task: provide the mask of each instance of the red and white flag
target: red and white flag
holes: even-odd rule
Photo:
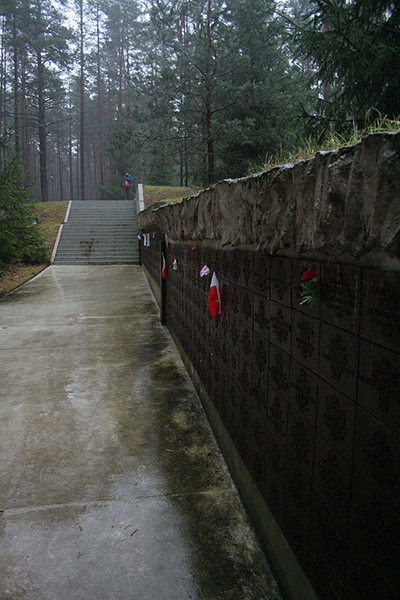
[[[165,240],[168,253],[169,251],[170,253],[170,244],[169,239],[167,233],[165,233]]]
[[[164,252],[162,254],[162,278],[165,279],[166,279],[167,273],[167,267]]]
[[[216,316],[221,314],[221,301],[220,297],[219,282],[214,271],[212,278],[208,298],[208,306],[209,312],[212,318],[215,318]]]

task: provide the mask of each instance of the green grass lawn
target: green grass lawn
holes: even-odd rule
[[[155,186],[143,185],[144,196],[144,200],[146,208],[157,202],[173,203],[180,202],[184,197],[188,197],[195,194],[199,191],[196,189],[184,187],[160,186]]]

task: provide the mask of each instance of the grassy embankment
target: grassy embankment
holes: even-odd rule
[[[22,264],[10,265],[4,275],[0,277],[0,296],[1,296],[28,280],[39,272],[49,264],[59,225],[63,222],[67,207],[68,202],[49,202],[35,204],[35,214],[39,220],[38,226],[41,231],[44,238],[47,250],[47,262],[43,264],[32,265],[26,264]],[[165,202],[169,203],[178,202],[183,198],[195,194],[196,190],[188,188],[161,186],[144,186],[144,195],[146,208],[156,202]]]
[[[49,202],[47,203],[39,203],[35,205],[35,215],[39,221],[39,228],[44,238],[47,251],[47,260],[45,263],[32,265],[28,264],[16,264],[10,265],[5,273],[0,278],[0,296],[16,287],[29,279],[42,270],[49,264],[59,225],[63,222],[67,207],[68,202]]]

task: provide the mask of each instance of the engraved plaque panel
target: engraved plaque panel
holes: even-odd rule
[[[316,421],[316,406],[318,390],[318,376],[296,361],[292,359],[291,364],[290,389],[289,402],[314,428]]]
[[[290,308],[275,302],[270,302],[270,338],[274,345],[280,348],[290,355],[291,348],[291,312]]]
[[[253,292],[246,288],[241,288],[240,293],[240,318],[248,327],[253,328]]]
[[[359,475],[355,472],[349,524],[349,546],[354,548],[363,547],[370,560],[392,587],[399,591],[400,538],[400,517],[392,509]]]
[[[244,323],[240,323],[239,334],[240,335],[238,347],[239,352],[243,358],[245,358],[250,363],[252,358],[253,340],[253,330],[245,325]]]
[[[267,468],[269,468],[278,484],[283,488],[284,486],[284,477],[286,449],[286,436],[276,432],[276,427],[274,423],[267,418],[266,456],[266,460]]]
[[[267,468],[265,474],[265,478],[264,497],[272,513],[277,521],[282,528],[283,525],[284,492],[283,486],[279,484],[277,480],[272,471]]]
[[[283,396],[287,399],[289,398],[290,382],[289,376],[290,366],[290,357],[285,353],[271,344],[270,347],[269,374],[269,381],[271,386]]]
[[[254,254],[250,251],[240,251],[241,265],[241,285],[246,288],[252,290],[253,288],[253,258]]]
[[[360,347],[360,366],[358,392],[358,403],[387,425],[400,433],[400,355],[364,340],[361,340]]]
[[[287,437],[287,470],[289,471],[292,465],[297,467],[302,470],[307,478],[311,480],[312,476],[315,439],[315,431],[310,425],[299,413],[289,406]]]
[[[307,569],[309,541],[309,520],[302,520],[299,512],[295,510],[289,499],[285,495],[284,512],[283,532],[299,562],[305,570]]]
[[[357,334],[359,330],[360,309],[361,273],[359,268],[329,263],[322,265],[321,284],[321,319],[346,330]]]
[[[344,579],[345,573],[345,558],[347,527],[344,532],[339,532],[335,526],[335,515],[331,505],[314,489],[311,510],[310,532],[313,539],[319,547],[321,552],[327,559],[331,566],[341,579]]]
[[[363,269],[361,316],[361,335],[369,340],[382,345],[395,351],[400,352],[400,273],[378,271],[375,270]]]
[[[270,294],[270,256],[261,252],[257,252],[254,254],[253,265],[254,270],[253,277],[253,285],[254,291],[268,298],[269,298]]]
[[[331,386],[319,379],[318,390],[317,417],[317,430],[325,439],[329,441],[346,460],[351,463],[354,434],[355,404]]]
[[[237,382],[239,373],[239,354],[232,346],[227,346],[228,350],[228,361],[224,364],[227,368],[229,375],[231,381]]]
[[[250,427],[251,443],[264,457],[265,451],[266,427],[266,417],[264,417],[251,405],[251,420]]]
[[[318,318],[320,311],[320,306],[321,302],[318,302],[312,306],[305,304],[299,305],[302,300],[301,293],[302,290],[301,285],[301,277],[305,271],[312,270],[316,272],[318,281],[320,281],[320,263],[297,260],[293,260],[292,265],[292,307],[304,314],[308,314]]]
[[[292,311],[292,356],[300,362],[316,373],[318,373],[319,343],[319,321],[296,311]]]
[[[226,310],[232,314],[233,316],[238,317],[240,310],[240,299],[241,287],[233,283],[228,283],[228,289],[226,297],[227,299]]]
[[[260,336],[256,333],[253,333],[253,367],[264,379],[268,381],[269,355],[270,349],[270,345],[268,341],[264,338]]]
[[[253,320],[254,324],[254,330],[265,338],[269,339],[270,331],[270,302],[263,296],[258,294],[254,294]]]
[[[265,470],[265,453],[251,443],[250,444],[250,459],[249,470],[261,494],[262,494],[264,490]]]
[[[375,562],[367,557],[364,547],[359,544],[356,545],[348,544],[347,553],[347,561],[344,600],[398,600],[398,593],[382,575],[375,566]]]
[[[330,325],[323,323],[321,325],[320,344],[319,373],[322,378],[350,398],[355,400],[357,379],[359,341],[357,337],[351,334]]]
[[[290,307],[291,305],[291,260],[287,258],[273,256],[271,259],[271,299],[275,301],[286,305]]]
[[[257,410],[264,419],[267,415],[268,389],[268,385],[266,381],[260,376],[254,368],[252,370],[251,395],[251,403]]]
[[[400,436],[358,406],[357,412],[354,453],[354,466],[387,501],[395,510],[400,511]]]
[[[322,600],[342,600],[343,596],[343,583],[338,577],[322,554],[318,542],[311,537],[310,539],[309,562],[309,575],[310,581],[318,596]]]
[[[288,413],[288,402],[271,387],[269,390],[268,414],[268,418],[276,435],[284,439],[286,438]]]
[[[308,478],[303,470],[297,465],[287,461],[286,469],[285,488],[285,498],[288,498],[295,509],[300,515],[302,520],[307,519],[309,515],[311,499],[311,482]]]
[[[240,357],[239,362],[239,369],[238,378],[239,384],[241,388],[241,394],[247,398],[250,402],[251,392],[251,365],[247,361]]]
[[[314,465],[313,484],[325,501],[330,504],[332,515],[332,525],[334,529],[340,532],[343,537],[346,537],[349,509],[351,482],[351,466],[341,457],[339,453],[317,433]]]
[[[229,321],[229,327],[228,338],[229,344],[236,348],[238,346],[239,338],[239,329],[240,323],[239,319],[238,319],[232,315],[231,314]]]

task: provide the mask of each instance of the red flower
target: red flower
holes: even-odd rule
[[[303,272],[301,279],[302,282],[308,281],[314,278],[315,277],[317,277],[317,273],[315,271],[311,270],[306,270],[308,271]]]

